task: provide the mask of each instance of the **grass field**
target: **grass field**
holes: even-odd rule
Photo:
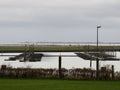
[[[0,90],[120,90],[120,81],[89,81],[73,80],[59,80],[43,79],[0,79]]]
[[[43,51],[85,51],[88,50],[86,51],[91,50],[96,50],[96,46],[51,46],[47,45],[49,46],[34,46],[34,50]],[[13,51],[17,51],[15,50],[20,51],[24,51],[25,49],[25,46],[0,46],[0,51],[4,51],[6,50],[10,51],[8,50]],[[120,50],[120,46],[99,46],[99,50]],[[28,50],[29,48],[28,46],[26,49]]]

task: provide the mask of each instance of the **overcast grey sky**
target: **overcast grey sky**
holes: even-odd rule
[[[87,42],[92,42],[96,41],[96,27],[97,25],[101,25],[102,27],[99,31],[99,39],[100,41],[111,42],[120,42],[120,9],[120,0],[0,0],[0,42],[5,43],[20,42],[29,41],[33,42],[42,41],[66,41]]]

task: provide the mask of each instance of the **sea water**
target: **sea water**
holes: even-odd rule
[[[10,59],[8,58],[12,56],[0,56],[0,65],[6,65],[10,67],[17,68],[56,68],[57,70],[58,66],[58,57],[42,57],[41,61],[39,62],[19,62],[19,60],[13,61],[5,61],[5,59]],[[62,57],[62,68],[70,69],[73,68],[90,68],[90,62],[89,60],[85,60],[79,57],[75,56],[76,54],[73,52],[50,52],[52,53],[48,52],[42,52],[43,54],[48,55],[59,55],[57,56],[62,55],[73,55],[76,57]],[[111,65],[114,65],[115,71],[120,71],[120,61],[100,61],[100,67],[107,66],[111,68]],[[18,55],[21,53],[1,53],[1,55]],[[92,61],[92,69],[96,69],[96,61]],[[115,53],[117,54],[117,58],[120,58],[120,52]]]

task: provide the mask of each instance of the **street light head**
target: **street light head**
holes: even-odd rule
[[[101,28],[100,24],[99,26],[98,24],[97,28]]]

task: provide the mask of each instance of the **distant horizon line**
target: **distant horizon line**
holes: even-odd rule
[[[9,43],[11,42],[6,43],[0,42],[0,45],[8,45],[6,44],[10,45],[14,44],[15,45],[21,44],[22,45],[28,44],[41,45],[45,45],[43,44],[48,45],[46,44],[51,45],[60,45],[58,44],[63,45],[61,44],[66,45],[75,45],[73,44],[78,45],[83,44],[87,45],[88,43],[88,45],[92,44],[96,44],[96,42],[84,42],[70,41],[65,41],[67,42],[63,41],[64,42],[60,41],[55,41],[57,42],[53,41],[49,42],[51,41],[44,41],[32,42],[26,41],[24,42],[16,42],[12,43],[14,42]],[[120,42],[99,42],[99,44],[110,44],[108,45],[115,44],[120,44]]]

